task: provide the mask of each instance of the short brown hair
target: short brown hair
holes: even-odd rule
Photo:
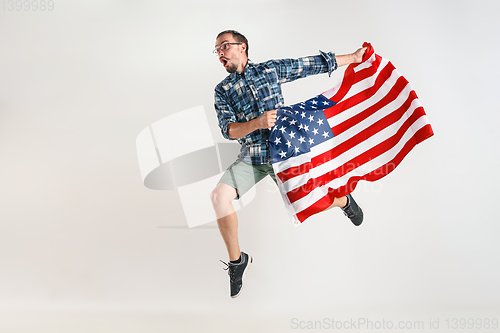
[[[217,35],[216,39],[225,34],[231,34],[236,41],[241,43],[245,43],[246,47],[246,50],[245,50],[247,58],[248,58],[248,53],[249,47],[247,38],[242,34],[239,32],[235,30],[226,30],[221,32]]]

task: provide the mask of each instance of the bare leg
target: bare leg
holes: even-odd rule
[[[346,206],[347,202],[347,198],[348,197],[344,196],[340,198],[335,198],[333,204],[329,207],[325,209],[325,211],[335,207],[340,207],[342,208]]]
[[[211,199],[216,215],[219,230],[226,246],[230,260],[237,260],[240,256],[240,251],[237,232],[238,224],[238,219],[231,201],[238,195],[236,189],[224,183],[219,183],[211,193]]]

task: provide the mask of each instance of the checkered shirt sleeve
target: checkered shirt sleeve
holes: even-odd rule
[[[333,53],[320,51],[320,55],[293,59],[270,60],[263,63],[255,64],[249,61],[243,73],[231,73],[215,88],[214,101],[214,106],[217,114],[219,127],[224,138],[231,140],[228,133],[228,124],[236,122],[246,122],[257,118],[265,112],[284,106],[284,101],[281,89],[281,84],[289,82],[312,75],[323,73],[330,73],[338,67]],[[256,165],[268,163],[271,159],[267,141],[271,131],[267,129],[259,129],[237,140],[241,145],[240,157],[243,161]]]

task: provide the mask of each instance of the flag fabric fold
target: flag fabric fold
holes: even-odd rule
[[[352,192],[360,180],[375,181],[380,179],[391,172],[411,150],[414,146],[433,135],[433,131],[422,106],[415,92],[409,83],[395,68],[391,62],[376,54],[370,43],[364,43],[367,49],[361,63],[349,65],[341,81],[333,88],[304,102],[279,109],[277,113],[277,121],[271,132],[269,143],[274,172],[289,216],[297,226],[311,216],[324,210],[332,205],[335,197],[341,197]]]

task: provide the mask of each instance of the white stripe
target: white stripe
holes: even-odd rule
[[[342,75],[342,77],[337,85],[330,89],[324,92],[322,95],[329,99],[333,97],[338,91],[342,85],[345,75],[346,71],[344,71]],[[375,59],[375,54],[371,54],[373,55],[365,62],[357,66],[354,70],[356,72],[362,69],[368,68],[372,66],[372,63]],[[378,72],[381,70],[382,66],[385,66],[384,61],[388,63],[388,60],[382,59],[382,61],[380,65],[379,64]],[[374,75],[378,75],[376,72]],[[339,101],[333,101],[336,102],[341,102]]]
[[[363,176],[388,163],[395,158],[397,154],[401,151],[404,145],[414,136],[417,131],[429,123],[427,117],[424,115],[422,115],[409,127],[398,143],[389,150],[380,155],[369,162],[362,165],[339,178],[333,180],[328,184],[324,186],[326,186],[334,188],[338,188],[347,184],[348,180],[353,177],[359,176]]]
[[[370,57],[370,58],[365,61],[354,68],[354,72],[357,72],[363,69],[371,67],[373,63],[376,59],[376,56],[374,52]]]
[[[323,95],[328,99],[329,99],[335,95],[337,93],[341,86],[344,79],[345,74],[345,70],[342,75],[342,77],[338,84],[336,85],[332,88],[326,91],[321,95]]]
[[[328,119],[329,126],[332,128],[354,116],[368,108],[374,105],[385,97],[390,91],[396,83],[401,76],[397,71],[393,71],[391,75],[385,82],[377,91],[374,95],[369,98],[338,114]],[[351,111],[355,108],[360,111],[355,112]]]
[[[283,185],[279,177],[276,177],[276,179],[278,186],[280,190],[280,193],[285,204],[285,206],[287,213],[292,221],[294,221],[294,223],[297,227],[298,222],[299,222],[295,212],[291,203],[284,190]]]
[[[281,172],[291,167],[298,166],[311,160],[311,156],[317,156],[326,152],[334,148],[349,139],[356,134],[362,131],[391,112],[399,108],[406,100],[409,94],[412,90],[411,85],[407,84],[403,90],[400,93],[397,98],[370,116],[346,131],[335,137],[311,148],[311,152],[280,162],[274,163],[273,166],[276,173]],[[330,119],[335,118],[333,121],[337,122],[337,118],[344,122],[345,116],[340,116],[343,114],[357,114],[370,106],[366,106],[362,103],[361,103],[353,107]]]
[[[339,103],[363,91],[372,87],[380,74],[382,70],[388,66],[393,68],[392,64],[390,64],[388,60],[384,59],[382,59],[382,61],[377,70],[374,74],[352,85],[347,93],[342,99]]]
[[[374,147],[384,141],[388,138],[395,134],[405,121],[409,118],[416,108],[421,106],[418,99],[414,99],[408,109],[397,122],[376,133],[371,137],[346,151],[332,160],[329,161],[312,169],[307,173],[290,179],[284,183],[284,188],[289,191],[303,185],[311,178],[316,178],[330,171],[338,168],[357,156]],[[360,132],[355,129],[357,125],[347,131],[353,131],[353,135]],[[386,111],[390,111],[392,112],[398,108],[388,106]],[[386,115],[384,114],[380,116],[378,111],[373,115],[381,118]],[[306,152],[309,158],[316,156]]]
[[[379,89],[376,94],[370,98],[349,109],[348,109],[337,115],[328,119],[329,126],[333,127],[339,124],[374,104],[383,98],[384,98],[401,75],[395,70],[394,70],[386,82]],[[310,159],[302,155],[297,157],[291,158],[284,161],[273,164],[276,172],[280,172],[294,166],[300,165],[308,161]],[[318,155],[323,153],[331,149],[349,138],[343,137],[339,141],[338,136],[312,148],[311,151]],[[359,83],[370,84],[368,80],[364,80]],[[361,131],[360,126],[356,126],[357,131]],[[353,112],[354,107],[356,111]],[[372,86],[373,82],[369,85]]]
[[[340,178],[334,180],[330,183],[314,189],[311,193],[292,204],[292,209],[297,213],[298,213],[307,208],[315,202],[319,200],[327,194],[329,188],[338,188],[345,185],[351,177],[358,176],[362,176],[377,169],[392,160],[401,150],[407,141],[411,139],[416,131],[429,123],[426,116],[422,116],[413,123],[405,133],[399,142],[394,147],[367,163],[356,168]]]

